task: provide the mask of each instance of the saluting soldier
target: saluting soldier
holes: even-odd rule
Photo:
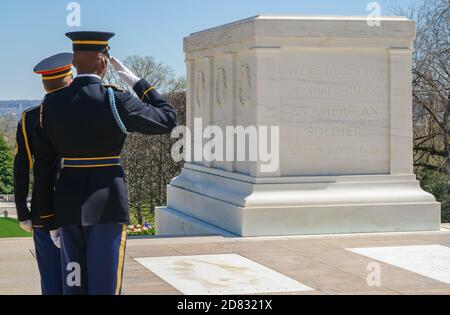
[[[51,214],[46,214],[38,209],[36,203],[36,189],[33,189],[31,208],[31,212],[28,206],[27,199],[29,194],[30,182],[30,172],[33,168],[33,162],[35,150],[34,146],[35,142],[34,131],[35,125],[39,122],[40,110],[40,106],[36,106],[23,112],[21,119],[18,125],[16,137],[16,152],[14,162],[14,188],[15,200],[19,222],[22,229],[33,233],[35,245],[36,257],[41,278],[41,284],[42,294],[47,295],[60,295],[63,293],[60,251],[54,244],[49,233],[49,229],[44,228],[44,224],[47,224],[47,228],[51,228]],[[43,84],[44,88],[47,93],[46,97],[70,84],[72,80],[72,63],[73,57],[72,53],[62,53],[50,57],[40,62],[34,69],[35,73],[42,75]],[[55,163],[53,167],[57,168],[59,164]],[[49,185],[54,185],[50,181]]]
[[[113,58],[112,62],[121,78],[134,89],[137,96],[102,84],[102,79],[106,72],[109,59],[109,41],[115,34],[102,32],[73,32],[66,34],[73,42],[74,62],[78,75],[74,80],[70,87],[59,91],[46,98],[41,107],[41,123],[37,130],[39,141],[39,148],[36,153],[35,170],[39,186],[38,199],[40,208],[54,215],[54,224],[59,227],[61,244],[65,294],[116,295],[121,293],[127,226],[129,222],[128,194],[126,188],[124,172],[120,164],[120,156],[127,134],[135,132],[150,135],[170,133],[177,123],[175,111],[147,80],[138,78],[118,61]],[[60,173],[54,192],[49,188],[53,175],[53,165],[58,156],[63,157],[63,168]]]

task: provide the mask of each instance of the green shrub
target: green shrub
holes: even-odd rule
[[[434,195],[438,201],[442,203],[442,223],[450,223],[450,178],[446,175],[442,173],[437,172],[424,169],[417,170],[418,179],[420,180],[422,188],[426,191]]]
[[[0,194],[13,194],[13,158],[11,153],[7,145],[3,136],[0,136]]]

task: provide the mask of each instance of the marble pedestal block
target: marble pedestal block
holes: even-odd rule
[[[268,148],[279,153],[279,167],[269,172],[263,170],[266,161],[259,159],[252,161],[217,161],[203,160],[192,154],[181,175],[173,180],[168,188],[168,206],[157,210],[157,234],[162,235],[195,235],[218,234],[244,236],[262,236],[440,230],[440,205],[433,196],[422,190],[413,172],[413,152],[411,70],[412,49],[415,36],[415,23],[403,17],[381,17],[381,26],[369,26],[365,18],[343,17],[259,16],[193,34],[185,39],[187,71],[187,126],[193,130],[195,121],[201,118],[204,126],[279,127],[278,145],[269,144]],[[195,136],[196,129],[189,143],[194,147],[208,141]]]

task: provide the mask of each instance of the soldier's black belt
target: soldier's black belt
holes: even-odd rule
[[[120,157],[98,157],[94,158],[63,158],[63,162],[64,168],[86,168],[107,167],[116,166],[120,165],[121,161]]]

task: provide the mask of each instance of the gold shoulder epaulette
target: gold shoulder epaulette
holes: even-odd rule
[[[40,106],[40,113],[39,117],[40,125],[41,129],[44,129],[43,119],[44,111],[44,102],[42,102]]]
[[[24,110],[25,114],[26,113],[32,112],[31,111],[36,109],[40,107],[40,105],[36,105],[36,106],[31,107]]]

